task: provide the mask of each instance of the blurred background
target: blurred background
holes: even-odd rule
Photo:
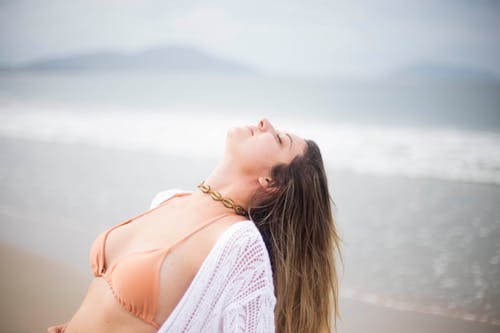
[[[453,0],[391,1],[283,0],[242,2],[228,1],[46,0],[1,0],[0,5],[0,189],[1,331],[16,332],[44,331],[45,326],[67,321],[77,308],[92,277],[87,254],[95,237],[104,229],[147,210],[156,192],[171,188],[191,190],[210,173],[223,152],[226,133],[230,127],[255,124],[264,116],[276,127],[316,141],[322,150],[339,229],[343,239],[344,269],[341,279],[341,332],[499,332],[500,326],[500,2]]]

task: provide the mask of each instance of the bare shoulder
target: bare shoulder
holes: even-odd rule
[[[236,216],[228,216],[222,219],[219,223],[215,224],[213,229],[214,233],[213,234],[215,240],[216,240],[220,237],[227,231],[231,228],[234,227],[239,226],[238,223],[242,223],[248,221],[248,220],[241,216],[234,215]]]

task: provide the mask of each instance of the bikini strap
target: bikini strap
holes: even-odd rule
[[[100,253],[101,257],[101,262],[103,262],[104,264],[105,259],[105,255],[106,243],[108,236],[110,232],[119,227],[129,223],[136,219],[153,211],[159,208],[164,205],[168,202],[173,198],[177,196],[182,196],[190,194],[192,192],[177,192],[172,195],[156,206],[145,211],[116,225],[113,226],[105,231],[103,235],[103,239],[101,243],[101,249]]]
[[[155,210],[166,204],[168,202],[173,198],[177,196],[183,196],[191,194],[191,192],[176,192],[171,196],[166,199],[162,202],[158,204],[158,205],[143,212],[134,217],[133,217],[123,223],[128,222],[129,222],[138,218]]]
[[[193,230],[182,237],[176,241],[168,247],[166,252],[168,252],[179,244],[193,235],[197,232],[211,224],[217,221],[226,216],[233,215],[229,213],[225,213],[211,219],[197,227]]]

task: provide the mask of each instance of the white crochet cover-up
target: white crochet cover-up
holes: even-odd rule
[[[207,256],[182,298],[158,331],[160,333],[197,332],[275,332],[274,315],[275,299],[271,266],[268,252],[261,235],[254,223],[249,220],[245,220],[234,224],[225,230]],[[191,192],[178,189],[170,189],[159,193],[154,197],[150,208],[155,207],[175,194],[181,192]]]

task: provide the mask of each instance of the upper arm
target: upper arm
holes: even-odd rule
[[[223,322],[224,332],[274,332],[274,309],[276,301],[273,282],[272,271],[267,250],[260,234],[256,229],[244,242],[239,242],[244,244],[238,254],[238,259],[234,265],[238,268],[232,276],[229,288],[231,296],[223,311]]]
[[[242,303],[237,303],[225,309],[223,316],[223,332],[243,332],[248,333],[275,332],[274,312],[275,300],[274,295],[267,293],[261,293]]]

